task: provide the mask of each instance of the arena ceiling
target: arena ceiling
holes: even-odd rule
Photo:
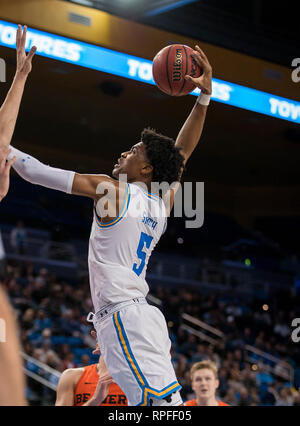
[[[300,48],[299,25],[298,16],[296,12],[298,3],[296,0],[290,0],[286,2],[275,2],[271,0],[250,0],[246,1],[228,0],[68,0],[75,3],[93,7],[119,16],[162,29],[184,35],[223,47],[234,50],[269,61],[291,67],[292,58],[299,57]]]

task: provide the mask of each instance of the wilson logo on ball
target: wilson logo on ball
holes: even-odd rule
[[[176,49],[176,60],[173,65],[173,81],[180,81],[182,77],[182,50],[180,49]]]

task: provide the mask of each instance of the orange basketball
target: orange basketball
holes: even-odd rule
[[[195,85],[191,82],[184,79],[185,75],[189,75],[195,78],[200,76],[202,72],[193,55],[193,49],[188,46],[180,44],[175,44],[167,46],[158,52],[154,58],[152,68],[154,81],[159,89],[165,93],[172,96],[182,96],[186,95],[195,89]]]

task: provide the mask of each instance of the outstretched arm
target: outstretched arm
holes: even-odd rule
[[[189,116],[180,131],[176,140],[175,146],[181,148],[181,152],[185,159],[185,164],[196,147],[202,134],[207,111],[207,105],[203,105],[202,103],[209,103],[205,100],[208,100],[212,93],[212,68],[206,56],[199,46],[196,45],[194,53],[194,57],[198,64],[203,69],[203,73],[199,78],[194,78],[190,76],[185,76],[186,79],[194,83],[197,87],[201,89],[201,94],[197,100]]]
[[[12,85],[0,110],[0,148],[6,148],[9,146],[14,130],[25,85],[28,76],[32,68],[32,59],[36,51],[36,47],[32,47],[28,55],[26,55],[25,50],[27,28],[25,25],[24,32],[19,24],[16,37],[17,55],[17,64],[16,73]]]
[[[197,87],[201,89],[201,93],[196,102],[190,114],[181,129],[176,139],[175,146],[181,149],[181,153],[184,158],[184,166],[198,144],[203,130],[205,120],[210,97],[212,93],[212,68],[204,52],[196,44],[194,52],[194,57],[200,67],[202,68],[203,72],[201,76],[197,78],[194,78],[188,75],[184,78],[194,83]],[[181,183],[177,182],[163,197],[167,212],[167,215],[169,215],[173,207],[175,195]],[[179,179],[180,182],[181,175]]]
[[[96,203],[96,210],[98,215],[106,222],[111,220],[118,216],[120,209],[124,204],[127,187],[124,182],[119,181],[102,174],[92,175],[75,173],[74,171],[60,169],[45,165],[35,158],[17,149],[10,146],[11,152],[9,158],[15,157],[15,161],[13,167],[16,172],[25,180],[31,183],[43,186],[52,189],[72,194],[85,196],[93,199]]]

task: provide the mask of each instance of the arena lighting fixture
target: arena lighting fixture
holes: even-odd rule
[[[105,10],[113,13],[119,11],[134,13],[134,12],[141,16],[155,16],[186,5],[197,1],[199,0],[68,0],[71,2],[87,6],[101,10]],[[129,9],[124,11],[124,7]]]
[[[27,41],[26,50],[29,50],[32,45],[38,46],[37,54],[49,58],[96,70],[130,79],[144,83],[155,85],[152,74],[152,61],[108,49],[76,40],[33,29],[29,29],[27,33]],[[212,100],[236,107],[289,121],[296,124],[300,124],[300,102],[278,96],[236,84],[214,78]],[[15,48],[17,25],[0,20],[0,45],[12,48]],[[199,96],[199,88],[190,93],[195,96]]]
[[[246,258],[244,262],[247,267],[250,267],[251,265],[251,261],[248,257],[247,260]]]
[[[164,13],[177,8],[182,7],[188,4],[195,2],[199,0],[175,0],[171,1],[159,1],[155,3],[157,4],[144,13],[144,16],[148,17],[153,16]]]
[[[94,6],[93,1],[89,0],[72,0],[72,2],[82,5],[87,6],[93,7]]]
[[[265,303],[262,307],[262,308],[264,311],[268,311],[269,310],[269,306],[266,304]]]

